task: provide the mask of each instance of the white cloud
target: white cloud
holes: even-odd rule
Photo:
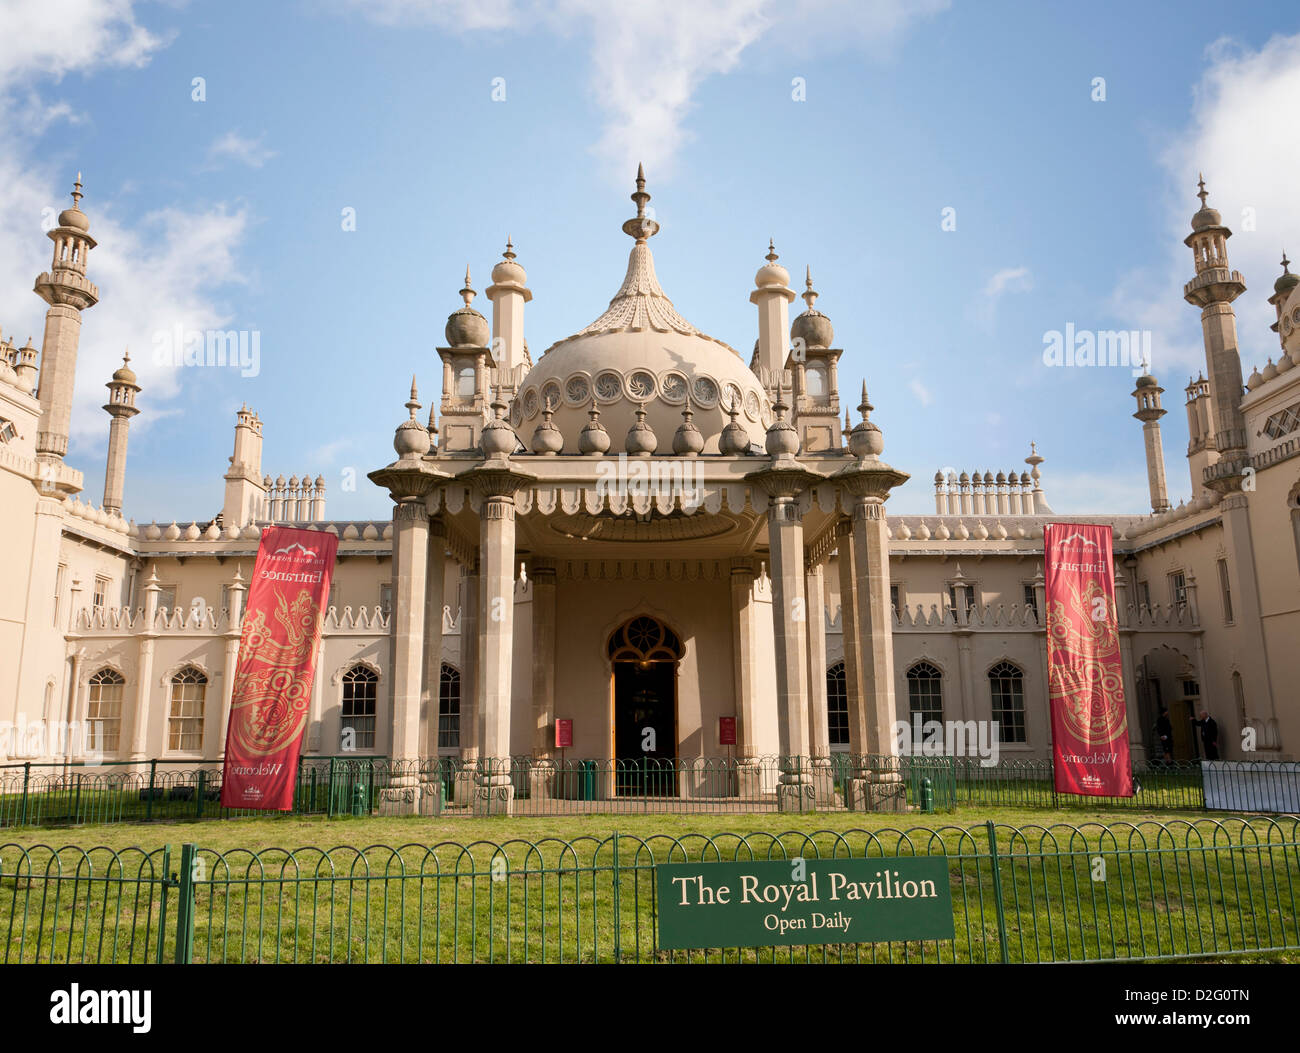
[[[99,446],[107,437],[107,417],[99,408],[105,398],[104,382],[120,363],[124,346],[132,347],[132,366],[141,378],[144,412],[132,427],[146,427],[167,412],[159,406],[178,392],[177,375],[152,363],[152,333],[179,321],[189,328],[218,327],[226,321],[213,290],[240,277],[235,253],[248,223],[243,211],[188,201],[183,211],[165,207],[124,223],[108,188],[96,184],[94,171],[85,171],[85,208],[97,246],[89,255],[88,277],[100,287],[101,303],[85,312],[79,347],[72,438]],[[129,0],[47,0],[41,3],[10,3],[4,14],[7,33],[0,40],[0,245],[0,327],[19,343],[29,336],[40,349],[46,305],[31,291],[35,277],[51,265],[52,244],[44,235],[43,222],[71,204],[66,195],[76,171],[52,167],[35,148],[36,137],[52,121],[72,115],[50,84],[70,72],[89,74],[105,66],[141,66],[164,41],[137,24]]]
[[[1155,347],[1152,370],[1169,388],[1181,388],[1183,375],[1205,369],[1198,310],[1184,302],[1181,288],[1194,274],[1191,251],[1182,244],[1199,203],[1195,196],[1198,171],[1204,173],[1211,206],[1219,210],[1233,235],[1227,246],[1232,266],[1243,273],[1249,290],[1235,304],[1244,375],[1279,350],[1276,336],[1269,329],[1276,316],[1266,301],[1279,274],[1282,247],[1300,246],[1300,197],[1295,194],[1295,173],[1300,170],[1300,139],[1293,134],[1296,101],[1300,96],[1300,35],[1274,37],[1256,51],[1225,39],[1207,48],[1208,67],[1196,89],[1189,123],[1163,151],[1161,161],[1167,172],[1166,207],[1167,251],[1147,268],[1125,275],[1113,295],[1113,304],[1123,326],[1152,329]]]
[[[1000,269],[989,278],[980,294],[980,299],[975,308],[976,316],[986,328],[991,328],[995,319],[998,303],[1004,295],[1028,291],[1033,288],[1032,276],[1027,266]]]
[[[274,151],[270,150],[263,146],[263,137],[252,139],[241,136],[237,131],[232,130],[219,138],[209,148],[208,157],[211,162],[225,159],[232,160],[254,168],[260,168],[269,159],[275,155]]]
[[[908,389],[917,399],[920,403],[922,407],[927,407],[932,404],[933,399],[932,394],[920,380],[916,379],[912,379],[908,384]]]
[[[783,50],[795,45],[800,56],[825,47],[858,46],[883,59],[890,54],[890,47],[913,22],[948,7],[948,0],[806,0],[791,4],[768,0],[664,0],[650,4],[611,3],[605,0],[488,0],[343,0],[363,15],[383,24],[430,25],[449,30],[548,28],[559,35],[580,34],[589,38],[590,94],[606,120],[594,148],[620,180],[642,160],[656,179],[670,170],[679,148],[690,138],[687,119],[699,86],[709,77],[736,69],[743,52],[764,38],[779,38]]]

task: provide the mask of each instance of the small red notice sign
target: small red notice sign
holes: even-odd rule
[[[573,744],[573,723],[572,719],[557,719],[555,722],[555,747],[560,749],[571,748]]]
[[[719,745],[729,746],[733,746],[737,744],[736,726],[736,717],[719,717]]]

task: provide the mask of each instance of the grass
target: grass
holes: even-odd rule
[[[171,846],[168,870],[179,870],[181,843],[197,843],[193,958],[197,961],[753,961],[995,961],[1001,958],[1001,939],[985,821],[998,823],[1000,875],[1009,959],[1016,961],[1192,956],[1296,961],[1300,854],[1295,821],[1163,812],[1071,808],[1068,812],[1008,807],[937,814],[578,815],[549,818],[251,818],[0,831],[0,937],[7,937],[6,960],[149,960],[174,958],[178,889],[162,887],[163,846]],[[672,952],[655,949],[654,862],[667,860],[944,853],[949,859],[956,939],[943,942]],[[619,866],[615,875],[613,834],[619,834]]]

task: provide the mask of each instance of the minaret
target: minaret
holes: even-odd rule
[[[532,300],[532,294],[526,285],[526,271],[517,263],[512,241],[508,238],[502,261],[496,264],[491,273],[492,283],[485,291],[485,295],[492,304],[492,339],[491,348],[497,369],[499,382],[513,390],[531,364],[524,343],[524,305]]]
[[[1202,373],[1190,381],[1185,390],[1189,440],[1187,454],[1193,499],[1212,493],[1207,487],[1205,481],[1205,470],[1218,461],[1219,456],[1213,447],[1211,399],[1209,384]]]
[[[1168,499],[1164,459],[1159,420],[1166,412],[1161,405],[1162,389],[1155,378],[1145,372],[1137,380],[1133,395],[1137,402],[1137,411],[1132,415],[1142,422],[1152,511],[1157,513],[1165,511],[1171,507]]]
[[[814,290],[809,266],[806,270],[806,291],[801,295],[807,309],[793,320],[790,330],[791,349],[786,361],[794,381],[794,418],[801,440],[801,448],[806,452],[829,452],[837,450],[839,425],[838,364],[842,351],[833,347],[834,331],[830,319],[814,306],[819,294]]]
[[[245,527],[258,518],[265,516],[267,488],[262,472],[262,420],[244,404],[237,413],[233,454],[230,458],[230,467],[224,477],[226,484],[222,515],[223,526]],[[283,476],[278,485],[283,486]],[[278,519],[279,515],[268,517]]]
[[[51,268],[37,278],[34,291],[51,306],[47,312],[42,346],[38,396],[42,411],[38,429],[36,451],[39,459],[61,461],[66,453],[68,443],[81,319],[81,312],[98,302],[98,288],[86,279],[86,261],[88,253],[97,244],[88,233],[89,221],[79,207],[82,185],[79,172],[72,194],[74,205],[60,213],[58,226],[47,233],[55,245]]]
[[[759,334],[755,359],[750,366],[770,394],[776,389],[778,376],[783,370],[787,355],[786,341],[789,330],[788,306],[796,297],[789,287],[789,274],[777,261],[779,257],[770,238],[766,264],[757,271],[755,278],[756,289],[750,294],[750,301],[757,306],[759,315]],[[638,187],[643,183],[639,178]]]
[[[1281,262],[1284,271],[1275,282],[1273,296],[1267,301],[1276,308],[1276,320],[1271,327],[1273,331],[1278,333],[1285,353],[1285,341],[1281,328],[1282,314],[1292,290],[1300,283],[1300,276],[1293,274],[1289,271],[1289,261],[1284,250]]]
[[[1220,213],[1206,204],[1208,194],[1202,177],[1198,184],[1202,208],[1192,217],[1192,233],[1184,240],[1194,254],[1195,276],[1184,288],[1185,300],[1200,307],[1212,408],[1211,428],[1214,448],[1219,454],[1219,460],[1207,469],[1206,485],[1223,494],[1240,488],[1246,454],[1246,438],[1243,415],[1240,408],[1243,387],[1234,311],[1231,305],[1246,289],[1241,273],[1231,270],[1226,250],[1226,241],[1232,233],[1222,222]]]
[[[110,393],[109,402],[102,407],[111,417],[103,502],[104,510],[116,515],[121,515],[124,488],[128,438],[129,420],[139,412],[135,404],[135,396],[141,390],[136,375],[129,367],[129,352],[124,354],[122,367],[117,370],[106,385]]]

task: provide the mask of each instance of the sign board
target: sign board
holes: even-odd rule
[[[573,723],[572,719],[557,719],[555,722],[555,747],[559,749],[571,748],[573,744]]]
[[[719,745],[726,746],[735,746],[737,743],[736,724],[736,717],[719,717]]]
[[[659,949],[683,949],[954,939],[954,925],[948,865],[945,857],[924,857],[837,859],[807,859],[657,864],[656,873]]]

